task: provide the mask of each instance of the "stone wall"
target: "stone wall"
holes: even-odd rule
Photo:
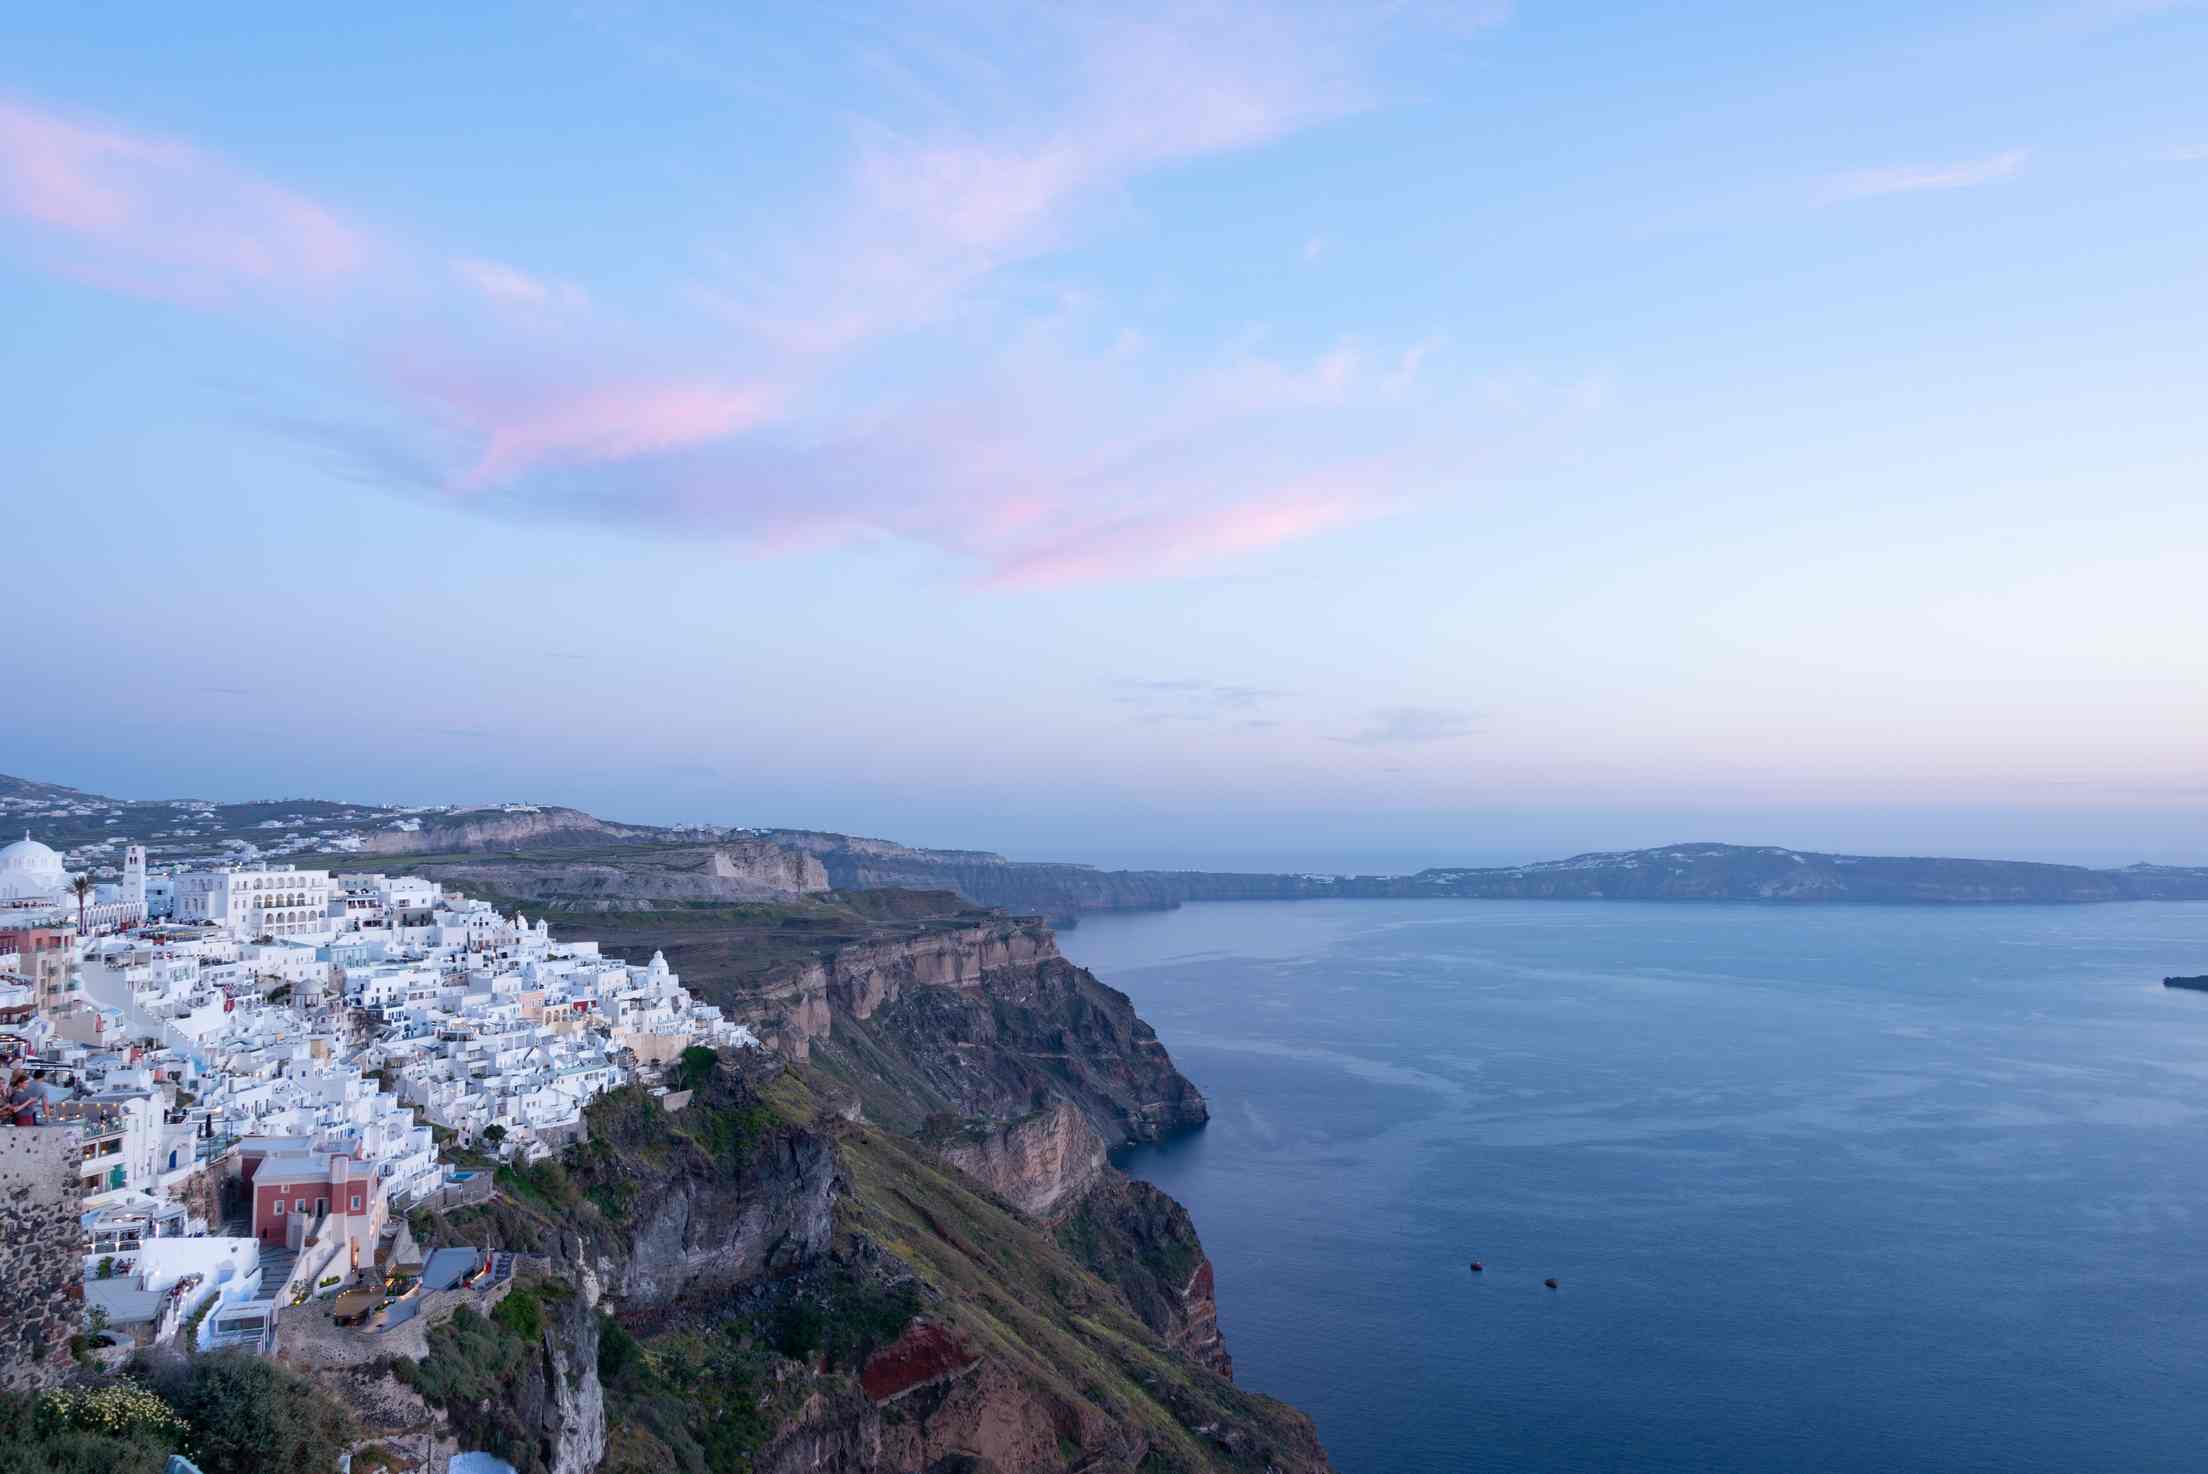
[[[77,1176],[80,1132],[72,1125],[29,1128],[0,1128],[0,1387],[30,1388],[56,1381],[67,1369],[66,1341],[80,1326],[82,1261]]]
[[[493,1196],[495,1185],[493,1173],[489,1171],[480,1171],[467,1180],[447,1183],[422,1198],[416,1207],[442,1211],[486,1202]]]

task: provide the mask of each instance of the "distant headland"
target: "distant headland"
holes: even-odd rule
[[[202,862],[251,846],[255,855],[343,867],[350,856],[553,909],[642,910],[766,901],[820,892],[895,889],[955,892],[974,904],[1069,922],[1089,913],[1174,907],[1192,901],[1354,898],[1420,898],[1894,904],[2053,904],[2208,899],[2208,868],[2141,864],[2112,869],[2010,860],[1849,855],[1705,842],[1582,855],[1520,866],[1429,868],[1407,876],[1107,869],[1078,863],[1015,861],[988,851],[927,848],[819,830],[708,825],[662,826],[610,822],[573,808],[529,803],[403,807],[304,799],[272,799],[230,804],[201,800],[122,800],[0,775],[0,823],[36,829],[47,844],[71,850],[71,865],[94,870],[122,835],[147,844],[151,863]]]

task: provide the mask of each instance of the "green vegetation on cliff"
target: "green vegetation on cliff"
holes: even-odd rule
[[[160,1474],[170,1454],[186,1454],[207,1474],[290,1474],[301,1469],[332,1469],[356,1432],[351,1416],[312,1381],[270,1361],[240,1351],[135,1362],[127,1376],[89,1379],[78,1385],[39,1394],[0,1394],[0,1466],[13,1474]]]

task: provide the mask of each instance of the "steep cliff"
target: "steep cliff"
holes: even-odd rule
[[[1145,1141],[1202,1124],[1208,1108],[1126,997],[1060,956],[1052,930],[1040,920],[973,911],[946,894],[876,893],[868,903],[883,919],[867,920],[852,909],[793,911],[774,919],[747,915],[724,926],[696,918],[624,918],[613,928],[588,925],[613,953],[662,949],[688,985],[785,1053],[840,1083],[871,1119],[914,1133],[932,1115],[1010,1121],[1063,1100],[1079,1109],[1108,1146]]]
[[[1060,1100],[1007,1123],[984,1118],[934,1118],[922,1134],[947,1162],[992,1189],[1029,1215],[1046,1220],[1077,1202],[1110,1173],[1107,1144],[1079,1108],[1068,1101]]]
[[[1101,1176],[1070,1203],[1053,1228],[1059,1244],[1077,1261],[1117,1288],[1147,1326],[1183,1355],[1227,1378],[1233,1376],[1233,1365],[1218,1324],[1213,1268],[1186,1208],[1156,1186],[1113,1172]]]
[[[746,1467],[764,1474],[913,1474],[960,1469],[1026,1474],[1225,1470],[1320,1474],[1329,1467],[1307,1420],[1278,1403],[1235,1387],[1184,1321],[1161,1333],[1114,1282],[1094,1272],[1044,1225],[941,1159],[934,1144],[848,1117],[846,1092],[814,1069],[755,1052],[731,1055],[679,1112],[632,1088],[592,1105],[590,1141],[555,1163],[517,1173],[500,1202],[435,1218],[432,1237],[536,1236],[578,1290],[568,1304],[610,1312],[600,1342],[607,1474]],[[506,1434],[468,1424],[467,1434],[522,1448],[512,1428],[589,1428],[587,1386],[562,1405],[549,1375],[536,1390],[515,1384]],[[1084,1115],[1070,1108],[1038,1111],[1035,1125],[1012,1134],[1070,1184],[1095,1146]],[[1090,1220],[1095,1237],[1116,1233],[1119,1221],[1100,1212]],[[1084,1196],[1118,1176],[1093,1176]]]
[[[828,877],[812,855],[759,841],[731,841],[706,847],[639,847],[612,860],[598,855],[554,860],[535,855],[418,863],[413,873],[448,884],[463,893],[486,894],[551,910],[624,911],[790,899],[827,890]]]
[[[764,835],[778,844],[817,855],[837,890],[896,888],[953,891],[978,905],[1061,920],[1096,911],[1169,908],[1195,899],[1291,899],[1332,893],[1333,877],[1181,871],[1112,871],[1075,863],[1012,861],[991,852],[918,848],[882,840],[803,830],[769,830]]]
[[[610,823],[574,808],[546,807],[524,812],[491,809],[438,816],[414,831],[385,829],[365,835],[362,852],[375,855],[442,854],[569,844],[597,844],[625,839],[658,837],[659,831],[649,827]]]
[[[935,1114],[1011,1120],[1063,1101],[1078,1109],[1108,1146],[1154,1141],[1208,1120],[1208,1106],[1125,996],[1058,955],[1047,927],[1025,922],[1009,950],[1026,959],[987,971],[971,983],[901,986],[882,993],[870,1008],[837,1008],[830,994],[830,1028],[809,1045],[816,1068],[850,1088],[869,1116],[900,1131],[915,1132]]]

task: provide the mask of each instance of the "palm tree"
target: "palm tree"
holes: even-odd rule
[[[79,926],[80,934],[86,930],[85,917],[88,898],[94,891],[96,885],[88,872],[77,875],[73,880],[70,887],[76,898],[79,908]]]

